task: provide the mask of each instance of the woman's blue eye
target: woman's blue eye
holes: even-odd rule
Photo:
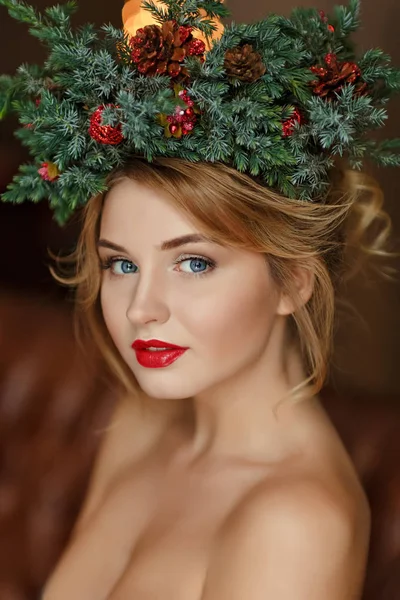
[[[134,272],[135,265],[131,262],[126,260],[119,259],[117,260],[113,260],[111,265],[110,266],[113,273],[117,275],[122,275],[129,274]]]
[[[197,256],[191,256],[186,258],[182,257],[175,261],[175,264],[189,264],[189,270],[185,270],[181,268],[177,271],[187,275],[205,275],[217,265],[212,260]],[[109,269],[113,275],[120,276],[128,274],[136,274],[138,270],[137,266],[131,261],[124,259],[116,258],[112,258],[105,261],[101,266],[103,270]]]
[[[199,273],[200,273],[204,271],[209,265],[208,261],[204,259],[200,258],[193,258],[189,259],[185,259],[181,261],[180,260],[180,264],[187,263],[189,263],[190,267],[190,269],[194,270],[190,272]]]
[[[180,266],[185,263],[189,265],[189,270],[183,270],[181,267],[179,270],[183,275],[187,275],[197,277],[205,276],[211,272],[217,266],[216,262],[211,259],[205,257],[199,256],[182,256],[174,262]]]

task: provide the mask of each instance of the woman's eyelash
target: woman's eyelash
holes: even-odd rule
[[[111,268],[115,263],[120,262],[131,262],[126,259],[118,257],[109,257],[103,260],[100,260],[100,267],[102,270],[106,270],[111,269]]]
[[[197,260],[205,262],[208,268],[206,271],[200,272],[186,273],[182,273],[185,275],[199,277],[207,275],[217,267],[217,263],[213,260],[200,255],[187,255],[185,256],[180,256],[173,264],[180,264],[187,261]]]
[[[197,260],[205,262],[208,268],[206,271],[189,273],[181,272],[184,275],[193,276],[197,277],[204,276],[211,272],[217,265],[217,263],[211,259],[205,257],[200,255],[186,255],[184,256],[180,256],[176,261],[175,259],[174,264],[180,264],[188,261]],[[120,257],[110,257],[100,262],[100,268],[103,270],[113,269],[112,268],[115,264],[119,262],[123,262],[128,263],[133,265],[134,263],[127,259]],[[113,273],[114,276],[120,276],[122,275]]]

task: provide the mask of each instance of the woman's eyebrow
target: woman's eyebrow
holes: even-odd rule
[[[118,252],[127,253],[127,251],[125,248],[105,239],[100,239],[97,243],[97,248],[101,248],[100,247],[109,249],[114,250]]]
[[[202,234],[188,234],[183,236],[182,236],[165,241],[158,247],[161,250],[168,250],[176,248],[186,244],[193,243],[198,243],[202,242],[215,243],[215,242],[206,236]],[[123,247],[105,239],[100,239],[97,244],[97,248],[101,247],[124,253],[127,253],[127,250]]]
[[[204,242],[209,243],[213,243],[210,238],[202,234],[189,234],[182,236],[163,242],[160,247],[161,250],[169,250],[186,244]]]

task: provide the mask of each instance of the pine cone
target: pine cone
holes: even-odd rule
[[[187,69],[182,63],[186,56],[198,56],[203,63],[204,61],[205,43],[192,36],[192,27],[179,26],[176,21],[171,20],[163,23],[161,27],[157,25],[149,25],[137,30],[136,35],[129,40],[132,48],[132,60],[137,64],[139,72],[151,76],[157,74],[168,75],[178,82],[184,82],[189,76]]]
[[[233,77],[242,81],[251,83],[257,80],[266,72],[266,68],[262,61],[261,55],[253,49],[252,45],[248,44],[244,44],[243,46],[237,46],[226,51],[225,55],[224,66],[226,73],[229,77]]]
[[[316,66],[311,67],[311,71],[318,76],[318,79],[311,82],[311,85],[315,94],[323,98],[332,99],[336,98],[336,93],[340,91],[345,84],[355,84],[355,94],[360,95],[365,94],[367,89],[367,84],[361,80],[361,71],[357,64],[350,62],[338,62],[336,54],[330,53],[325,56],[325,61],[326,67]]]

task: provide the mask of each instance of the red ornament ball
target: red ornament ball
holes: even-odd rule
[[[121,124],[119,124],[115,127],[108,125],[102,125],[102,116],[105,106],[100,106],[93,113],[90,120],[89,133],[92,138],[100,144],[117,145],[123,141],[124,137],[121,130]],[[107,105],[112,107],[113,105]]]

